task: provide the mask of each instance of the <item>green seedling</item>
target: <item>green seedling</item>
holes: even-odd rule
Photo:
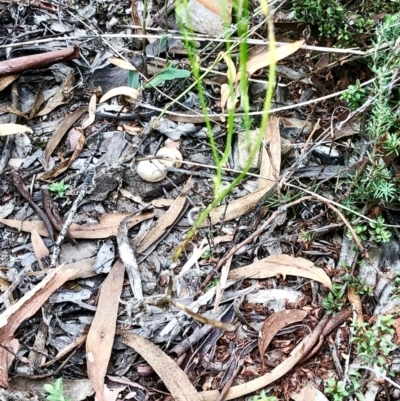
[[[346,387],[343,381],[337,381],[332,378],[327,381],[328,386],[325,389],[325,393],[331,396],[334,401],[342,401],[347,400],[349,395],[355,395],[359,401],[364,401],[364,395],[359,391],[361,387],[359,381],[362,375],[357,371],[354,370],[349,372],[349,382]]]
[[[253,396],[252,401],[277,401],[277,397],[275,396],[270,396],[266,395],[266,391],[265,390],[261,390],[260,394],[258,395]]]
[[[361,87],[360,80],[359,82],[358,78],[355,85],[349,85],[348,89],[341,95],[341,99],[345,101],[351,110],[355,110],[364,104],[367,98],[367,91],[366,89]]]
[[[373,294],[373,288],[369,286],[366,285],[366,281],[363,279],[359,277],[352,277],[349,273],[345,273],[343,276],[343,281],[348,283],[350,287],[354,288],[356,293],[359,295],[363,295],[366,294],[370,296],[374,295]]]
[[[327,380],[327,382],[328,386],[324,389],[325,394],[331,395],[334,401],[343,401],[348,395],[349,397],[349,393],[345,388],[343,381],[336,381],[336,380],[332,378]]]
[[[185,78],[189,78],[191,74],[190,73],[189,71],[175,68],[168,64],[164,70],[163,70],[147,83],[144,87],[145,88],[149,88],[161,85],[162,84],[168,80],[180,79]]]
[[[370,225],[372,234],[375,236],[375,240],[378,242],[389,242],[389,241],[391,237],[391,233],[385,226],[385,222],[383,217],[382,216],[378,216],[375,222],[370,222],[369,225]]]
[[[63,392],[62,378],[58,378],[60,379],[57,379],[54,385],[48,384],[44,384],[44,388],[49,395],[46,396],[46,400],[49,401],[71,401],[71,398],[67,397],[64,397]]]
[[[345,286],[342,284],[337,283],[333,283],[332,288],[330,292],[327,297],[323,300],[323,306],[326,312],[330,314],[332,314],[341,310],[344,304],[343,302],[343,298],[345,290]]]
[[[395,345],[393,339],[395,332],[393,327],[394,321],[392,315],[381,315],[375,324],[371,326],[366,323],[360,327],[356,323],[352,325],[356,328],[356,336],[354,337],[354,341],[357,345],[357,355],[364,358],[365,362],[369,364],[371,363],[378,367],[382,371],[386,371],[390,374],[388,361],[386,359],[390,352],[395,349]]]
[[[59,197],[63,197],[67,189],[70,188],[70,185],[64,183],[64,181],[60,181],[60,182],[53,183],[49,185],[48,189],[51,191],[56,193]]]

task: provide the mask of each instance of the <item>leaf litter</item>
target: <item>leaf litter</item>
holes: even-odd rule
[[[350,308],[324,314],[322,302],[347,268],[355,269],[357,252],[351,261],[348,240],[333,211],[299,196],[287,184],[321,176],[332,168],[344,168],[340,153],[355,146],[357,120],[337,117],[348,125],[323,137],[331,128],[336,102],[319,102],[316,107],[307,104],[307,96],[338,90],[329,60],[329,47],[312,49],[323,54],[319,63],[297,33],[273,52],[257,43],[251,50],[246,70],[250,77],[251,105],[258,111],[266,91],[266,67],[275,59],[281,75],[274,94],[273,111],[270,115],[257,162],[248,177],[213,211],[177,260],[173,256],[199,212],[213,200],[214,164],[203,126],[204,118],[199,99],[194,89],[179,97],[194,80],[180,40],[160,36],[152,27],[177,27],[172,5],[154,5],[147,17],[151,46],[143,64],[143,38],[110,37],[84,41],[78,36],[95,33],[94,16],[102,22],[107,36],[123,23],[118,13],[109,6],[106,13],[116,12],[110,21],[100,9],[88,3],[82,13],[68,8],[60,11],[65,17],[51,28],[61,36],[43,43],[43,53],[66,47],[61,35],[68,31],[82,56],[74,61],[63,60],[49,68],[0,77],[0,134],[1,206],[8,210],[0,220],[2,303],[0,326],[1,386],[18,390],[17,376],[32,377],[41,385],[33,391],[43,397],[43,384],[50,383],[52,376],[62,376],[73,396],[83,384],[90,387],[98,400],[124,399],[237,400],[265,388],[284,399],[317,396],[323,380],[336,373],[327,338],[335,330],[338,359],[345,366],[351,319],[364,323],[366,314],[374,319],[384,305],[381,298],[375,313],[367,298],[350,287],[335,304],[350,303],[357,313],[352,319]],[[219,111],[235,110],[235,143],[248,143],[241,130],[239,76],[236,58],[223,53],[223,61],[210,69],[204,81],[217,147],[223,149],[226,119]],[[170,169],[165,183],[145,183],[135,173],[136,160],[157,154],[167,137],[174,139],[187,164]],[[209,14],[208,36],[216,34],[212,28],[221,29],[219,2],[193,2],[188,10],[194,17],[200,10]],[[27,44],[17,42],[9,2],[0,2],[14,46],[9,47],[7,58],[34,54]],[[389,251],[383,251],[359,270],[369,280],[374,269],[395,264]],[[143,3],[133,1],[130,10],[137,34],[143,33]],[[235,146],[223,170],[223,180],[230,183],[237,174]],[[69,188],[50,197],[50,208],[45,207],[47,187],[65,180]],[[37,22],[46,17],[42,5],[58,20],[53,7],[30,2]],[[309,68],[312,79],[292,74],[304,63]],[[128,61],[117,50],[125,46],[133,51]],[[330,199],[329,187],[322,182],[320,195]],[[237,82],[231,97],[226,76]],[[11,184],[11,176],[18,175],[18,193]],[[240,157],[248,157],[246,145],[240,147]],[[380,273],[378,286],[391,279]],[[343,62],[345,81],[352,74]],[[159,195],[147,202],[146,195],[155,191]],[[200,58],[202,72],[211,67]],[[128,80],[117,84],[117,76],[129,76]],[[320,169],[312,177],[308,164]],[[320,365],[311,374],[308,362]],[[64,240],[70,239],[78,243],[68,248]],[[204,276],[210,277],[207,287],[202,284]],[[60,252],[68,263],[59,264]],[[212,57],[222,55],[216,47]],[[271,197],[278,186],[277,199]]]

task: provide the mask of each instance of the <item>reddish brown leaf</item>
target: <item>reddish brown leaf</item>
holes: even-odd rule
[[[293,309],[295,310],[287,310],[278,312],[273,314],[266,319],[259,334],[258,345],[259,350],[262,360],[265,352],[273,338],[279,330],[290,324],[301,321],[307,316],[307,312],[300,310]]]

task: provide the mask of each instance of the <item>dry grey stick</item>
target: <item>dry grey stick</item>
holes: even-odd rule
[[[79,192],[68,214],[68,216],[56,241],[52,255],[50,267],[55,268],[60,251],[60,246],[64,239],[67,233],[79,206],[92,182],[95,170],[93,169],[89,169],[89,166],[96,152],[99,148],[102,140],[102,136],[101,133],[104,129],[108,128],[110,124],[106,124],[99,129],[97,133],[98,139],[94,148],[86,162],[83,169],[86,173],[83,183]]]
[[[125,265],[134,298],[139,301],[143,301],[143,295],[141,279],[138,264],[135,257],[134,252],[129,243],[128,236],[128,224],[134,213],[124,218],[120,224],[118,229],[117,240],[119,252],[120,257],[124,265]]]

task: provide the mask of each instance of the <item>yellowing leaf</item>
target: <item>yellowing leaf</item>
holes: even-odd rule
[[[82,129],[84,129],[90,126],[95,120],[95,115],[97,98],[96,95],[92,95],[89,103],[88,112],[89,114],[85,121],[82,124]]]
[[[125,60],[113,57],[112,57],[107,60],[110,62],[110,63],[118,67],[128,70],[137,71],[136,67],[135,67],[129,62]]]
[[[0,124],[0,136],[4,136],[18,134],[22,134],[27,132],[32,133],[33,133],[32,129],[26,126],[18,124],[11,123],[7,123],[5,124]]]
[[[137,90],[133,88],[126,86],[123,86],[115,88],[112,89],[102,96],[99,102],[100,103],[104,102],[108,100],[113,97],[122,95],[130,97],[135,100],[136,99],[140,96],[140,92]]]
[[[247,73],[250,75],[254,74],[257,70],[264,68],[271,64],[272,60],[276,62],[283,59],[287,57],[299,49],[303,45],[304,41],[303,40],[295,42],[286,44],[277,48],[273,54],[268,50],[261,53],[250,59],[247,64],[246,69]],[[241,71],[239,71],[237,75],[235,80],[236,82],[240,80]]]
[[[123,343],[132,348],[145,359],[158,375],[171,394],[173,399],[177,401],[201,401],[202,399],[186,375],[171,357],[167,355],[155,345],[146,339],[136,334],[119,331],[118,334],[122,334]]]

